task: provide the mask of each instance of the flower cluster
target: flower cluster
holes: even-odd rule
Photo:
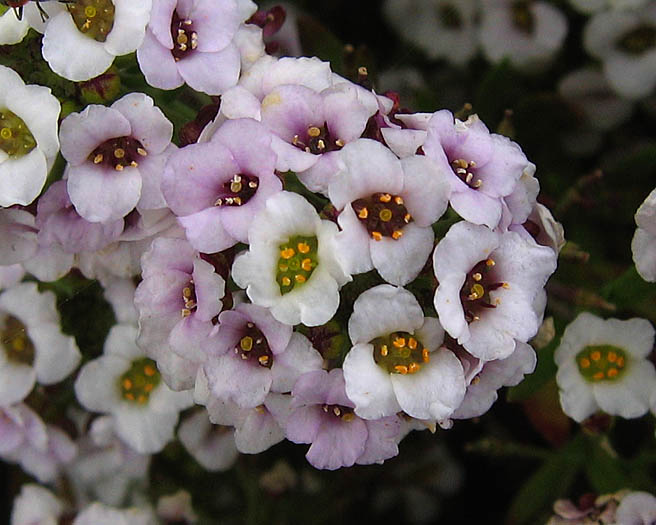
[[[152,93],[184,86],[222,99],[197,140],[184,142],[155,96],[135,92],[59,116],[60,104],[44,87],[27,85],[10,68],[0,67],[0,261],[7,270],[7,289],[0,294],[0,404],[1,458],[20,464],[44,483],[67,475],[77,503],[63,502],[41,487],[26,485],[15,503],[14,523],[66,519],[76,524],[149,523],[190,519],[161,517],[183,501],[162,503],[164,510],[107,508],[127,500],[130,486],[144,482],[150,458],[175,439],[180,413],[196,404],[177,430],[182,445],[208,470],[226,470],[240,453],[257,454],[285,439],[308,446],[307,461],[320,470],[379,463],[398,455],[400,441],[416,428],[450,429],[457,420],[479,417],[490,409],[500,388],[517,384],[536,367],[536,355],[529,343],[542,324],[546,302],[545,288],[564,242],[562,229],[538,199],[536,167],[510,137],[490,131],[477,114],[455,115],[445,108],[431,113],[401,112],[397,99],[340,76],[318,58],[278,58],[266,53],[254,6],[249,0],[79,0],[51,5],[43,29],[43,55],[55,73],[78,82],[104,73],[116,57],[133,52]],[[615,379],[655,380],[653,367],[641,366],[654,331],[630,345],[611,327],[618,341],[590,338],[581,351],[573,328],[566,333],[557,359],[567,364],[560,375],[576,392],[563,394],[565,409],[580,420],[598,406],[622,414],[645,413],[649,400],[635,387],[636,408],[610,388]],[[21,280],[24,272],[47,284],[70,273],[99,281],[116,319],[97,354],[81,353],[71,336],[62,334],[53,294]],[[532,8],[492,4],[479,28],[484,35],[519,23],[527,41],[522,62],[541,62],[528,43],[541,38],[545,17],[559,18],[538,2]],[[67,413],[75,441],[57,427],[45,423],[32,407],[48,401],[48,388],[67,379],[80,407]],[[457,7],[438,1],[446,24],[469,27],[475,14],[472,1]],[[58,152],[62,169],[45,184]],[[495,61],[505,51],[486,50]],[[563,40],[564,27],[549,39]]]

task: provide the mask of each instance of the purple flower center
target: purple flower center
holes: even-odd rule
[[[99,42],[105,42],[109,33],[113,27],[115,16],[115,8],[112,0],[78,0],[75,2],[68,2],[66,6],[70,13],[76,26],[80,32]]]
[[[500,300],[492,300],[489,293],[500,288],[509,288],[508,284],[504,282],[498,281],[495,272],[495,262],[491,257],[477,263],[466,276],[465,282],[460,292],[460,297],[467,322],[470,323],[479,320],[483,310],[496,307]]]
[[[0,335],[7,359],[11,362],[30,366],[33,364],[35,356],[35,348],[33,343],[27,334],[27,330],[24,324],[20,320],[10,315],[4,320],[4,326],[0,331]]]
[[[240,206],[248,202],[256,193],[259,183],[259,178],[255,176],[251,176],[242,174],[236,174],[228,181],[223,184],[223,191],[215,202],[215,206]]]
[[[101,165],[121,171],[126,167],[137,167],[140,159],[148,154],[139,141],[131,137],[125,136],[107,140],[94,149],[89,158],[94,164]]]
[[[235,354],[239,355],[241,359],[256,363],[260,366],[267,368],[271,368],[273,361],[273,356],[267,340],[265,336],[254,323],[248,322],[244,328],[244,334],[240,339],[238,345],[234,347]]]
[[[397,241],[403,234],[402,228],[407,224],[412,221],[412,217],[408,212],[404,204],[402,197],[385,193],[376,193],[367,198],[354,200],[351,204],[353,209],[360,221],[365,227],[374,240],[379,241],[384,237],[390,237]]]
[[[193,28],[193,21],[189,19],[181,19],[176,10],[174,11],[171,23],[171,34],[174,46],[171,52],[176,62],[185,57],[192,51],[196,49],[198,37]]]
[[[299,135],[295,135],[291,143],[298,148],[312,154],[320,154],[341,149],[345,143],[340,139],[332,136],[328,129],[327,123],[324,123],[323,126],[309,126],[305,132]]]
[[[389,373],[401,374],[403,375],[416,373],[420,369],[422,364],[430,361],[430,354],[428,349],[424,347],[420,341],[410,334],[406,332],[393,332],[387,336],[379,337],[370,342],[374,347],[374,361]]]
[[[188,317],[191,313],[195,311],[197,307],[197,300],[195,292],[195,287],[193,279],[191,279],[188,284],[188,286],[184,287],[182,291],[182,297],[184,304],[184,306],[181,311],[182,317]]]
[[[324,404],[322,407],[323,411],[333,417],[341,420],[347,422],[353,421],[355,419],[355,415],[352,408],[341,405],[334,405]]]
[[[473,161],[469,161],[459,158],[451,161],[451,166],[454,174],[468,186],[473,189],[479,189],[482,185],[483,181],[476,176],[476,163]]]

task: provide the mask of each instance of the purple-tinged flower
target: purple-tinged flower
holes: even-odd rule
[[[558,367],[556,378],[560,392],[560,401],[564,412],[579,423],[598,410],[626,418],[637,418],[649,411],[650,399],[656,389],[656,372],[652,363],[646,360],[654,345],[654,328],[648,320],[636,318],[624,321],[616,319],[605,320],[584,311],[567,327],[553,357]]]
[[[440,170],[448,176],[451,186],[450,204],[458,214],[468,221],[477,224],[484,224],[491,228],[495,228],[501,219],[502,209],[502,199],[512,193],[519,179],[530,164],[518,145],[502,135],[491,134],[477,115],[472,115],[464,122],[454,118],[449,110],[442,110],[434,113],[428,124],[428,131],[423,147],[426,156],[435,162]]]
[[[196,411],[182,422],[178,431],[178,437],[185,448],[199,464],[209,471],[225,471],[232,467],[239,454],[235,444],[234,429],[226,426],[212,425],[205,410],[201,409]]]
[[[240,72],[240,52],[234,40],[240,25],[257,9],[254,3],[232,0],[223,0],[219,2],[212,0],[153,0],[153,9],[144,41],[137,51],[137,58],[141,69],[149,84],[162,89],[174,89],[186,83],[194,89],[212,95],[218,95],[237,84]]]
[[[196,403],[206,406],[210,421],[217,425],[235,427],[234,438],[236,447],[239,452],[247,454],[256,454],[264,451],[283,440],[285,436],[283,429],[290,411],[291,395],[285,394],[269,393],[263,404],[253,408],[241,408],[233,402],[218,399],[212,395],[205,375],[200,368],[196,382],[194,396]]]
[[[561,223],[557,222],[548,208],[536,202],[525,222],[515,225],[511,225],[509,229],[518,233],[527,239],[532,239],[540,245],[549,247],[553,250],[555,254],[558,254],[565,244],[564,229]]]
[[[267,198],[282,190],[282,183],[275,173],[276,155],[271,148],[272,135],[262,124],[251,119],[241,119],[225,122],[209,142],[190,145],[173,153],[169,158],[162,179],[161,189],[169,207],[177,215],[189,241],[194,248],[205,253],[213,253],[225,250],[238,242],[248,243],[248,229],[257,212],[262,209]]]
[[[160,175],[167,157],[176,148],[170,143],[174,127],[154,104],[152,98],[140,93],[132,93],[123,97],[110,106],[89,105],[82,113],[71,113],[61,124],[60,135],[62,156],[69,162],[67,173],[67,187],[70,198],[78,213],[87,220],[93,222],[115,221],[125,216],[136,207],[142,210],[162,208],[166,205],[159,189]]]
[[[37,233],[38,231],[35,224],[35,217],[30,213],[24,210],[13,208],[8,209],[0,209],[0,242],[3,248],[0,252],[0,265],[6,266],[24,262],[34,255],[38,249]]]
[[[234,310],[222,312],[219,317],[218,332],[207,343],[208,357],[203,368],[212,396],[221,400],[235,402],[240,408],[252,408],[263,404],[270,391],[281,393],[290,392],[297,378],[305,372],[322,368],[323,359],[307,338],[298,333],[292,334],[292,327],[276,320],[267,308],[246,303],[238,305]]]
[[[214,266],[205,260],[183,239],[157,238],[142,259],[142,280],[135,293],[135,304],[139,313],[139,345],[149,357],[156,360],[168,385],[177,390],[192,388],[198,365],[205,360],[204,342],[214,327],[212,320],[221,312],[225,286],[225,280],[215,272]]]
[[[81,217],[73,206],[66,189],[66,181],[61,180],[52,184],[38,202],[37,207],[36,225],[39,229],[38,238],[40,246],[58,245],[64,252],[71,253],[99,250],[118,239],[124,229],[124,222],[122,218],[104,223],[90,222]]]
[[[368,120],[379,108],[367,108],[359,99],[357,86],[346,81],[319,92],[301,85],[284,85],[276,87],[266,95],[261,104],[261,120],[277,136],[272,145],[278,154],[279,168],[284,171],[291,170],[297,172],[302,183],[312,191],[326,193],[331,180],[340,167],[338,151],[346,144],[358,139],[364,131]]]
[[[418,419],[443,421],[448,419],[462,401],[465,393],[465,379],[462,365],[456,356],[442,345],[444,332],[437,319],[424,316],[422,309],[413,295],[407,290],[388,285],[379,285],[361,294],[355,302],[348,326],[349,335],[353,345],[346,357],[343,366],[347,396],[354,402],[356,414],[366,419],[378,419],[402,411]]]
[[[482,226],[462,221],[452,226],[437,246],[433,255],[433,263],[436,277],[439,283],[435,296],[434,304],[443,327],[460,344],[470,353],[481,360],[488,361],[508,357],[515,349],[516,341],[525,342],[536,334],[541,321],[542,312],[537,312],[534,305],[548,278],[556,269],[556,254],[549,248],[538,245],[514,232],[499,233]]]
[[[0,349],[0,406],[8,405],[22,400],[30,393],[36,382],[47,385],[57,383],[69,375],[78,366],[81,356],[73,337],[62,334],[60,327],[60,320],[55,304],[55,295],[51,292],[38,293],[36,283],[22,283],[0,293],[0,330],[2,345]]]
[[[300,323],[310,326],[318,326],[330,320],[337,310],[339,303],[339,288],[352,279],[341,264],[341,255],[335,246],[336,225],[329,221],[321,220],[313,206],[298,194],[282,191],[266,200],[265,208],[256,215],[249,230],[249,251],[238,255],[232,267],[232,278],[238,286],[246,289],[246,293],[254,304],[270,308],[274,318],[283,323],[294,325]]]
[[[103,356],[88,362],[82,368],[75,382],[75,392],[78,400],[88,410],[113,415],[117,435],[139,453],[152,453],[160,451],[173,437],[178,418],[179,412],[193,403],[189,392],[175,392],[169,389],[163,381],[155,361],[147,357],[136,345],[137,329],[130,325],[115,325],[110,331],[105,344]]]
[[[198,519],[193,509],[191,497],[190,493],[185,490],[181,489],[176,492],[168,495],[160,496],[158,499],[156,508],[157,516],[166,523],[193,524],[197,523]]]
[[[285,429],[286,435],[289,440],[296,443],[311,443],[306,458],[315,468],[333,470],[355,464],[383,463],[387,459],[397,455],[400,438],[401,423],[398,416],[392,415],[374,420],[366,420],[359,417],[354,413],[355,404],[346,396],[344,378],[341,369],[334,369],[329,372],[322,370],[313,371],[302,375],[295,384],[292,393],[291,412],[288,417]]]
[[[103,73],[111,66],[115,57],[132,53],[141,45],[151,11],[151,0],[96,0],[93,4],[80,0],[67,2],[66,9],[61,9],[49,19],[44,32],[42,53],[44,58],[55,73],[69,80],[82,81],[90,79]]]
[[[117,242],[112,243],[104,248],[95,252],[81,252],[76,254],[77,266],[87,279],[99,279],[104,286],[114,278],[131,278],[141,273],[141,257],[151,246],[154,239],[159,238],[184,238],[184,230],[177,224],[176,217],[166,208],[154,210],[133,211],[125,217],[125,227]]]
[[[469,355],[465,358],[456,352],[463,362],[463,366],[467,364],[465,376],[468,385],[465,396],[461,404],[451,417],[455,419],[466,419],[480,416],[487,412],[498,397],[497,391],[504,386],[514,386],[520,383],[526,374],[530,374],[534,371],[537,361],[536,353],[530,345],[522,342],[516,342],[516,348],[510,356],[504,359],[483,362]]]
[[[0,206],[7,207],[15,204],[26,205],[34,201],[41,191],[59,150],[59,142],[57,136],[57,127],[60,110],[60,103],[51,93],[49,88],[35,85],[26,85],[18,74],[8,67],[0,66]]]
[[[656,497],[646,492],[636,491],[625,495],[621,500],[616,512],[616,519],[618,524],[627,525],[648,525],[653,524],[656,520]]]
[[[366,272],[374,268],[390,284],[403,285],[413,280],[424,266],[433,248],[434,235],[431,226],[446,210],[450,188],[447,178],[425,156],[412,156],[400,160],[388,149],[378,142],[367,139],[361,139],[345,146],[341,153],[342,168],[335,177],[329,187],[330,200],[339,211],[338,222],[342,230],[337,236],[337,246],[348,272],[354,274]]]
[[[656,282],[656,188],[647,197],[640,206],[636,212],[635,219],[637,226],[631,245],[633,260],[636,266],[637,271],[643,279],[649,282]]]

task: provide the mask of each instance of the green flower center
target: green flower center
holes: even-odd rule
[[[29,129],[23,120],[15,114],[7,109],[0,109],[0,148],[11,157],[21,157],[32,151],[36,146],[36,141]]]
[[[0,333],[2,337],[2,343],[8,360],[13,363],[18,364],[23,364],[31,366],[34,362],[35,354],[35,348],[33,343],[27,334],[26,326],[18,319],[10,315],[5,319],[4,326]]]
[[[119,380],[119,386],[122,398],[128,401],[140,404],[148,403],[151,392],[160,384],[161,376],[157,368],[154,360],[147,358],[142,358],[132,362],[130,369],[123,374]]]
[[[115,8],[112,0],[78,0],[74,3],[66,3],[67,7],[72,16],[74,22],[79,31],[99,42],[105,42],[109,33],[113,28],[115,13]]]
[[[420,341],[407,332],[394,332],[388,335],[377,338],[370,342],[374,347],[374,359],[376,363],[389,373],[402,374],[402,375],[415,373],[420,369],[422,364],[430,361],[430,354]]]
[[[318,241],[316,236],[294,236],[285,244],[279,246],[280,257],[277,264],[276,280],[279,286],[282,295],[290,292],[297,287],[302,286],[311,276],[318,265]]]
[[[586,347],[576,355],[576,362],[581,374],[589,382],[612,381],[616,380],[622,376],[626,369],[627,361],[627,356],[625,351],[618,347],[610,345],[592,345]]]
[[[617,42],[617,47],[626,52],[633,55],[640,55],[653,48],[656,47],[656,27],[648,25],[644,25],[638,27],[623,35]]]
[[[351,206],[359,219],[374,240],[379,241],[384,237],[390,237],[397,241],[403,234],[402,228],[413,220],[404,204],[403,197],[386,193],[376,193],[367,198],[358,199],[352,202]]]
[[[530,9],[530,2],[526,0],[520,0],[515,2],[514,2],[511,8],[512,12],[512,22],[517,29],[529,35],[533,33],[535,24],[534,17]]]
[[[94,149],[89,158],[94,164],[104,166],[117,171],[121,171],[126,167],[137,167],[140,159],[148,154],[141,143],[136,139],[127,136],[123,136],[107,140]]]
[[[269,346],[266,338],[259,328],[249,321],[245,327],[243,335],[234,349],[235,353],[241,357],[241,359],[256,362],[261,366],[267,368],[271,368],[273,361],[273,355]]]
[[[438,7],[438,17],[444,26],[448,28],[455,29],[462,27],[462,19],[458,10],[453,4],[443,4]]]

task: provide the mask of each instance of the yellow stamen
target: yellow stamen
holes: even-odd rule
[[[495,266],[496,263],[495,262],[492,258],[488,258],[486,261],[486,265],[489,267]]]
[[[607,355],[607,360],[612,363],[616,362],[618,357],[616,353],[612,351],[609,351]]]
[[[382,345],[381,350],[381,355],[384,357],[388,355],[388,349],[387,345]]]
[[[402,197],[398,196],[397,195],[394,199],[394,200],[397,205],[401,205],[404,204]]]
[[[306,281],[306,277],[301,274],[296,274],[294,277],[296,282],[300,284],[305,283]]]
[[[622,357],[618,357],[616,364],[618,368],[623,368],[625,363],[624,362],[624,358]]]
[[[258,358],[258,362],[262,365],[264,365],[268,364],[269,360],[269,358],[267,355],[263,355]]]
[[[94,158],[93,160],[94,164],[98,164],[102,162],[104,157],[103,156],[102,154],[97,154]]]
[[[394,368],[397,372],[403,375],[406,375],[408,372],[408,367],[403,365],[396,365]]]
[[[154,367],[150,365],[146,365],[144,368],[144,374],[149,377],[151,377],[155,375],[156,371]]]
[[[413,374],[417,372],[420,369],[420,365],[415,362],[412,362],[408,367],[408,373]]]
[[[579,363],[582,368],[589,368],[591,364],[590,360],[584,357],[580,359]]]
[[[368,210],[365,206],[365,208],[362,208],[358,213],[358,217],[362,219],[366,219],[368,216]]]
[[[594,380],[600,380],[604,378],[604,376],[603,372],[598,372],[594,374],[593,377]]]
[[[346,422],[349,422],[354,420],[355,416],[354,414],[349,412],[350,413],[344,413],[346,414],[342,415],[341,419]]]
[[[133,386],[132,382],[129,378],[125,378],[127,379],[124,379],[122,385],[125,390],[130,390],[132,387]]]
[[[618,369],[613,367],[614,368],[610,368],[607,372],[607,377],[609,378],[613,378],[617,376],[619,372]]]
[[[302,242],[297,244],[297,248],[300,253],[305,254],[309,252],[310,250],[310,246],[306,243]]]
[[[382,234],[379,232],[375,231],[371,233],[372,237],[375,241],[381,241],[382,239]]]
[[[397,240],[402,237],[403,233],[401,230],[394,230],[392,234],[392,238],[395,240]]]
[[[594,351],[590,354],[590,358],[594,361],[596,361],[600,360],[601,356],[601,353],[598,351]]]
[[[305,258],[301,263],[301,267],[304,271],[308,271],[309,272],[312,268],[312,262],[310,258]]]
[[[143,404],[147,401],[147,397],[144,395],[142,394],[138,396],[137,401],[138,403]]]
[[[408,343],[408,347],[413,350],[417,347],[417,340],[411,337],[410,336]]]
[[[380,201],[386,203],[391,201],[392,197],[391,195],[386,193],[380,196]]]
[[[482,274],[480,273],[476,273],[472,275],[472,276],[475,281],[481,281],[482,279]]]
[[[289,259],[295,255],[295,252],[293,248],[290,247],[285,249],[281,250],[280,254],[283,259]]]
[[[405,338],[399,337],[398,337],[393,341],[393,345],[398,348],[403,348],[406,344]]]
[[[290,278],[285,276],[285,277],[282,278],[282,283],[284,286],[288,286],[292,283],[291,282]]]
[[[124,398],[130,400],[130,401],[134,401],[135,399],[135,395],[129,392],[124,394]]]
[[[425,349],[422,349],[422,358],[425,363],[428,363],[430,360],[430,353],[428,349],[427,348],[423,348]]]

